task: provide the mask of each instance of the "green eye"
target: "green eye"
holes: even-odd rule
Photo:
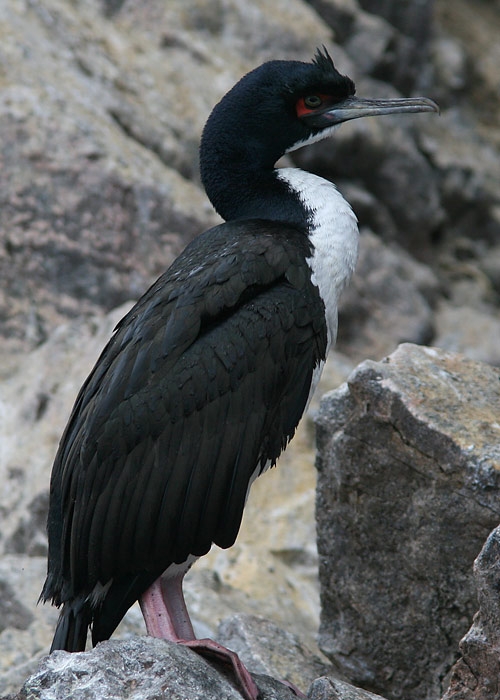
[[[304,98],[304,103],[306,107],[313,109],[318,108],[322,103],[322,98],[317,95],[309,95]]]

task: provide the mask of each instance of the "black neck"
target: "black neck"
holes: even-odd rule
[[[308,214],[298,196],[285,181],[279,178],[274,168],[227,168],[228,158],[212,159],[206,156],[201,161],[201,176],[207,195],[218,213],[227,221],[239,219],[264,219],[283,222],[302,229],[307,228]]]
[[[200,168],[202,181],[208,196],[218,213],[227,221],[245,218],[266,219],[285,222],[301,228],[307,227],[307,213],[297,194],[288,184],[278,177],[274,165],[287,148],[278,124],[268,125],[266,129],[254,117],[253,111],[244,104],[245,95],[237,100],[238,120],[234,118],[235,106],[227,96],[214,109],[208,120],[203,133],[200,149]]]

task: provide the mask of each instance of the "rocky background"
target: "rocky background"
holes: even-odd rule
[[[232,0],[1,0],[0,17],[0,696],[31,697],[238,698],[232,684],[195,655],[145,638],[139,611],[132,608],[115,639],[84,655],[56,654],[38,664],[49,648],[57,610],[35,605],[45,576],[45,522],[51,462],[76,393],[120,317],[192,237],[218,220],[200,187],[196,156],[201,130],[212,106],[243,73],[269,58],[310,59],[317,45],[326,44],[341,71],[355,79],[359,96],[425,95],[439,102],[442,114],[359,120],[343,126],[333,140],[309,147],[285,160],[333,179],[357,212],[363,237],[356,278],[343,299],[337,348],[329,360],[317,398],[278,468],[255,484],[237,545],[227,552],[216,550],[199,562],[187,579],[187,599],[200,636],[214,635],[238,651],[256,677],[264,699],[295,697],[270,677],[290,679],[313,700],[333,698],[428,700],[491,700],[500,697],[499,539],[499,502],[500,344],[500,43],[499,0],[277,0],[272,2]],[[315,528],[314,415],[319,430],[318,555]],[[339,391],[326,397],[318,414],[319,394],[338,385],[365,359]]]

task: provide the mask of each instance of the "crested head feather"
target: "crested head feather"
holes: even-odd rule
[[[325,46],[323,44],[322,47],[317,47],[316,51],[312,60],[312,63],[322,70],[328,72],[332,71],[336,71],[336,69],[333,61]]]

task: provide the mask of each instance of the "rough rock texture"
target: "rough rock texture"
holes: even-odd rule
[[[90,700],[96,698],[147,700],[162,698],[170,700],[210,700],[238,700],[241,696],[232,676],[217,664],[206,660],[186,647],[162,640],[133,636],[124,641],[113,640],[99,644],[95,649],[84,653],[72,654],[60,651],[42,659],[36,671],[26,681],[17,695],[11,696],[11,700],[55,700],[59,698],[71,698],[75,700]],[[258,686],[261,700],[292,700],[298,696],[290,687],[267,675],[270,670],[275,676],[284,671],[289,681],[290,673],[297,675],[302,666],[314,668],[316,672],[328,670],[319,661],[306,654],[297,640],[274,629],[264,619],[239,617],[234,623],[240,631],[245,631],[247,622],[252,640],[250,654],[246,653],[243,642],[242,654]],[[308,697],[315,700],[384,700],[333,677],[321,677],[312,684]],[[299,680],[304,693],[309,685],[307,672]],[[234,628],[230,636],[234,640]]]
[[[496,528],[490,535],[474,564],[474,573],[479,603],[479,611],[475,617],[473,625],[460,643],[461,658],[452,669],[450,686],[442,700],[494,700],[500,696],[500,602],[499,593],[500,571],[500,528]]]
[[[156,698],[168,698],[172,700],[205,700],[209,698],[220,698],[224,700],[242,700],[239,691],[227,677],[201,657],[185,647],[173,643],[142,636],[125,641],[109,641],[86,653],[73,654],[57,652],[44,659],[36,673],[28,679],[15,700],[66,698],[81,700],[100,698],[134,698],[138,700],[152,700]],[[267,677],[256,678],[263,699],[291,700],[295,697],[292,690]]]
[[[272,676],[291,683],[304,693],[315,679],[326,674],[331,669],[331,665],[315,656],[301,644],[299,638],[282,630],[276,624],[258,617],[238,614],[222,622],[218,630],[218,639],[229,648],[237,652],[244,664],[254,672]]]
[[[455,658],[457,647],[477,608],[471,567],[487,535],[500,519],[500,370],[445,351],[405,344],[382,362],[365,361],[351,374],[346,385],[324,397],[318,419],[318,469],[317,512],[322,612],[319,647],[357,684],[395,699],[430,700],[442,694],[444,679]]]
[[[339,319],[338,343],[350,357],[365,356],[365,351],[368,347],[373,357],[382,357],[403,342],[426,344],[433,338],[435,332],[434,323],[434,308],[439,295],[439,281],[428,267],[418,262],[396,244],[389,246],[368,230],[362,230],[360,252],[355,277],[343,296]]]
[[[380,695],[376,695],[372,693],[353,686],[337,678],[328,676],[330,677],[322,677],[313,682],[310,688],[307,696],[309,700],[384,700]]]

